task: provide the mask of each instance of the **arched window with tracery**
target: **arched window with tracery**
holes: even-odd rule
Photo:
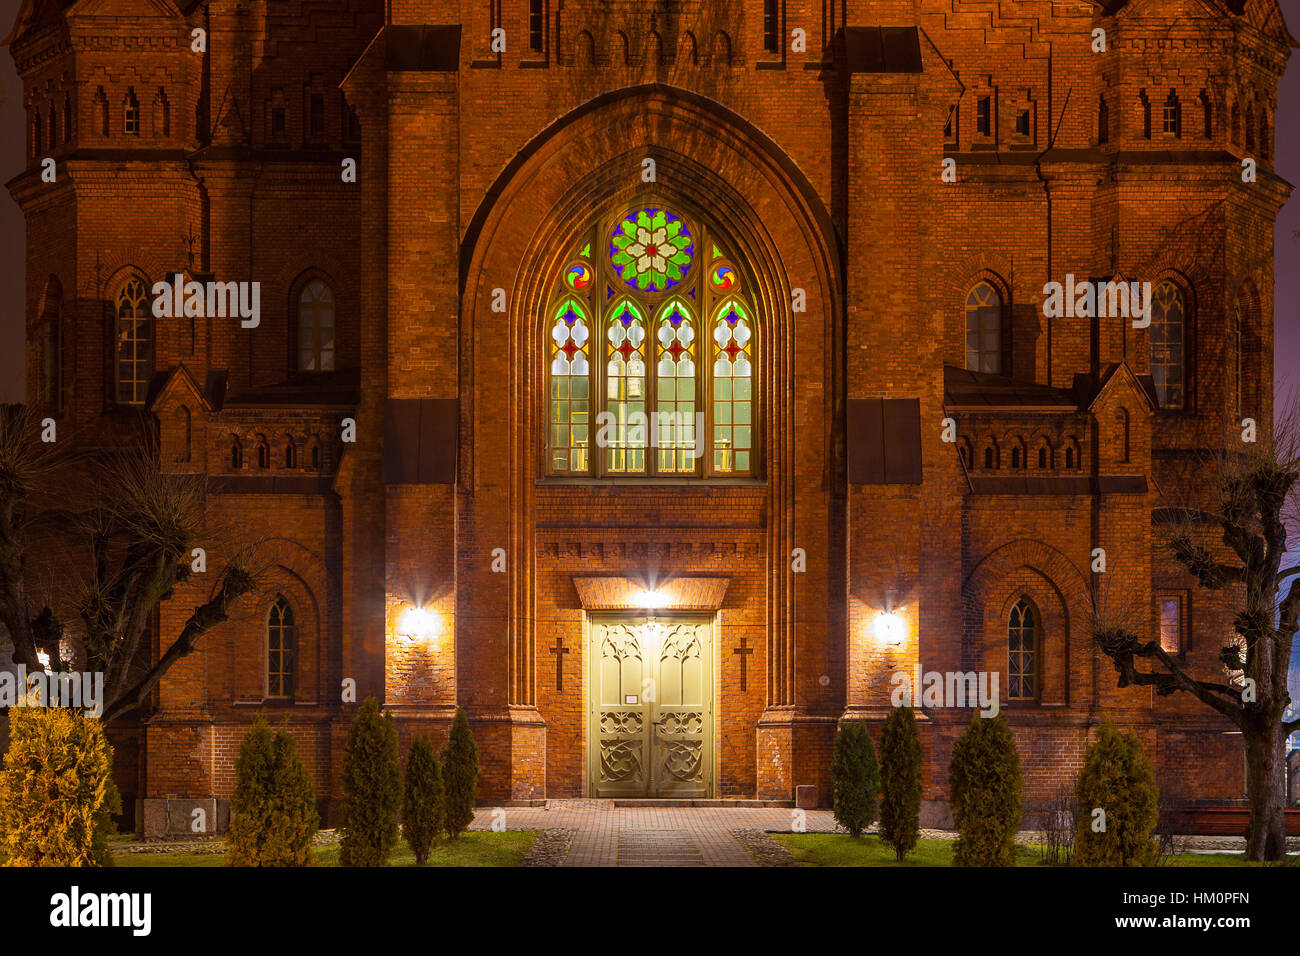
[[[1186,298],[1179,286],[1170,280],[1163,280],[1156,287],[1152,296],[1152,314],[1149,332],[1150,368],[1160,406],[1167,409],[1182,409],[1185,405],[1185,377]]]
[[[303,372],[332,371],[335,367],[335,301],[331,288],[320,279],[314,279],[305,285],[299,295],[298,310],[298,371]]]
[[[288,600],[282,595],[278,595],[268,611],[266,646],[266,697],[272,699],[288,699],[293,697],[294,692],[296,629],[294,612]]]
[[[151,311],[145,284],[138,276],[132,276],[120,287],[115,300],[116,324],[116,399],[119,404],[140,405],[144,403],[149,379],[153,369],[152,340],[153,335]]]
[[[740,270],[723,241],[704,224],[659,205],[650,204],[598,222],[580,239],[559,275],[547,315],[548,371],[547,472],[557,476],[725,477],[753,475],[757,470],[755,375],[757,322]]]
[[[1002,336],[1003,308],[1002,297],[994,286],[986,281],[981,281],[972,288],[968,294],[965,306],[965,346],[966,368],[972,371],[1002,374]]]
[[[1021,597],[1012,608],[1008,623],[1008,698],[1012,700],[1032,700],[1036,698],[1040,638],[1040,616],[1034,604],[1027,597]]]

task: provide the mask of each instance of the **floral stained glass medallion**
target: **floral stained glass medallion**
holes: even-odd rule
[[[642,292],[663,292],[676,286],[690,270],[694,251],[693,238],[685,223],[677,216],[663,209],[643,209],[627,216],[616,224],[610,245],[610,259],[615,271],[626,284]]]

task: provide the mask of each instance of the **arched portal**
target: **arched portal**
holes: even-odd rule
[[[598,97],[551,126],[520,152],[471,221],[462,251],[461,356],[462,421],[472,442],[462,449],[458,489],[462,528],[458,620],[474,620],[507,637],[507,672],[498,686],[511,713],[535,707],[547,724],[547,793],[582,795],[587,762],[581,637],[592,608],[576,598],[576,573],[637,583],[629,593],[655,593],[657,583],[726,575],[730,595],[715,605],[683,604],[654,608],[656,614],[720,612],[716,635],[719,793],[788,794],[790,766],[760,769],[754,755],[755,731],[782,735],[787,752],[800,746],[794,735],[831,733],[838,713],[822,679],[843,685],[830,612],[827,538],[838,450],[831,436],[843,385],[839,382],[842,303],[838,250],[823,203],[797,167],[759,131],[712,100],[657,84]],[[564,271],[576,263],[610,279],[619,223],[665,209],[711,239],[698,264],[705,271],[716,262],[734,265],[753,337],[753,437],[744,474],[713,467],[686,475],[641,466],[558,473],[552,429],[557,383],[555,310],[565,305]],[[588,371],[599,348],[604,371],[586,384],[628,395],[627,383],[609,371],[611,310],[623,301],[645,311],[641,362],[649,361],[660,307],[682,288],[628,289],[615,280],[584,299]],[[500,608],[489,609],[464,582],[478,572],[478,554],[507,541],[506,588]],[[495,651],[465,632],[456,640],[459,673],[493,668]],[[822,549],[818,575],[792,573],[790,556],[797,547]],[[720,435],[718,418],[736,411],[716,406],[717,377],[708,386],[710,436]],[[716,320],[711,288],[694,319],[711,336]],[[609,391],[589,407],[610,410]],[[633,603],[604,606],[609,611],[635,610]],[[500,593],[500,578],[484,583]]]

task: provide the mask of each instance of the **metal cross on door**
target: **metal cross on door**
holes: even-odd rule
[[[711,797],[713,789],[712,704],[712,625],[706,621],[658,617],[592,623],[590,631],[590,742],[589,772],[592,797]]]

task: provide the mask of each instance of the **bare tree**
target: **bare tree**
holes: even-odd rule
[[[253,545],[235,549],[226,558],[212,588],[154,660],[148,640],[159,606],[193,575],[192,549],[202,544],[216,559],[224,537],[206,524],[204,475],[164,473],[152,431],[144,430],[136,443],[111,450],[79,448],[70,440],[42,442],[39,424],[23,405],[0,406],[0,619],[10,632],[14,661],[39,670],[43,653],[54,670],[65,669],[61,651],[67,636],[78,637],[87,670],[104,673],[104,722],[112,721],[144,704],[172,664],[193,651],[202,635],[227,618],[235,602],[258,587]],[[37,564],[46,564],[48,585],[36,600],[30,584]]]
[[[1257,443],[1228,445],[1202,464],[1215,481],[1213,500],[1205,509],[1192,502],[1177,510],[1177,520],[1166,544],[1171,555],[1208,591],[1232,589],[1237,610],[1234,620],[1235,639],[1226,639],[1219,656],[1223,674],[1194,676],[1182,658],[1165,650],[1158,639],[1142,642],[1130,622],[1116,617],[1098,599],[1093,638],[1119,672],[1119,686],[1152,686],[1160,696],[1186,692],[1233,722],[1243,737],[1251,821],[1247,837],[1247,857],[1252,860],[1283,860],[1285,852],[1284,798],[1281,787],[1286,738],[1300,727],[1300,719],[1287,721],[1287,674],[1293,642],[1300,622],[1300,563],[1286,568],[1288,527],[1295,524],[1300,486],[1300,424],[1294,404],[1279,420],[1272,435],[1260,435]],[[1211,548],[1211,529],[1221,538],[1224,549]]]

